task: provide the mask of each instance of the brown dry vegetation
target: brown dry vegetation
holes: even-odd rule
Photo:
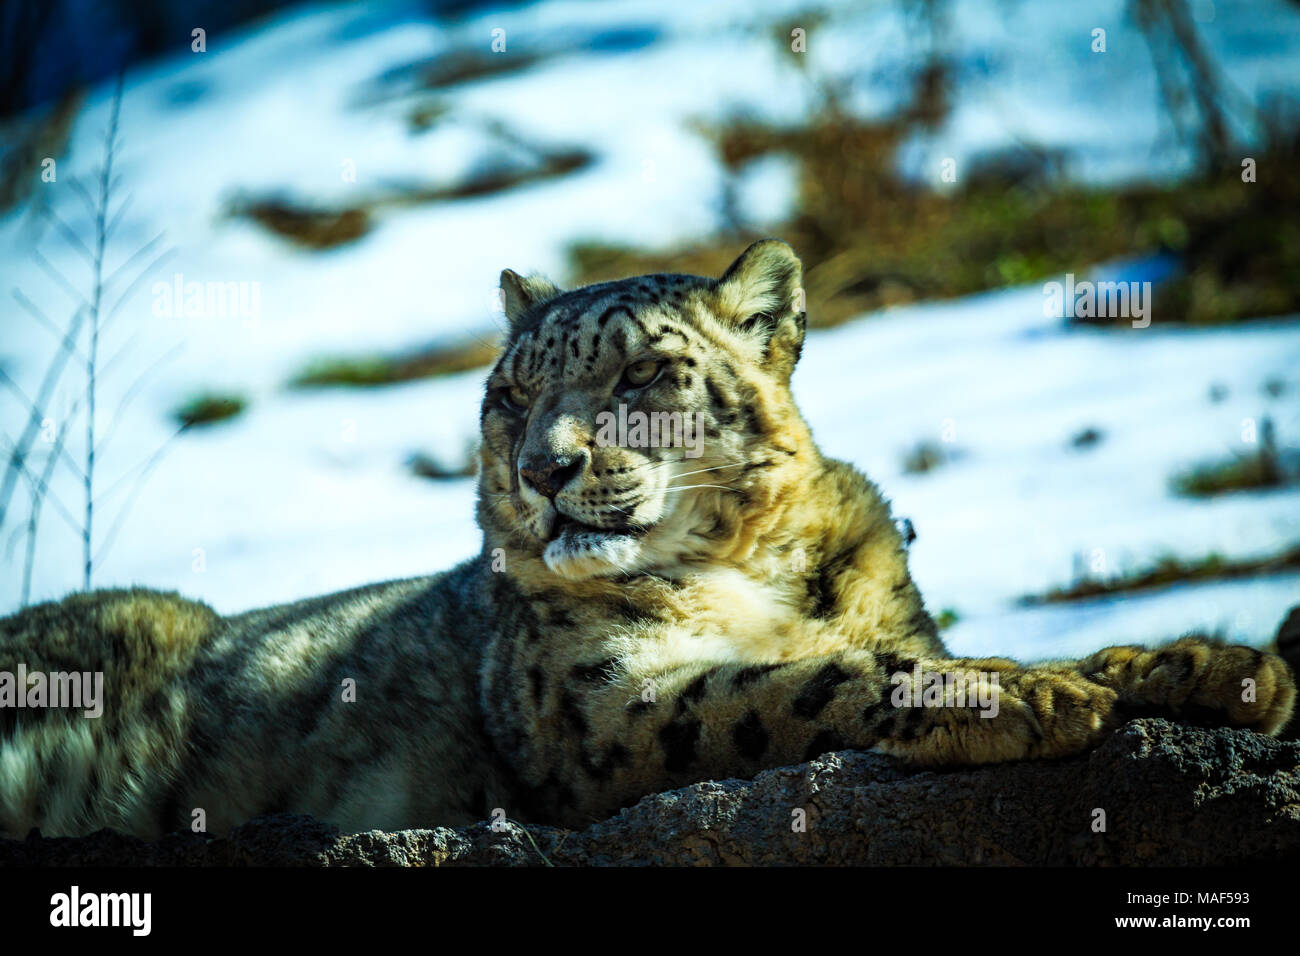
[[[1238,491],[1253,491],[1280,488],[1294,482],[1296,477],[1284,464],[1278,450],[1275,432],[1271,419],[1265,418],[1260,424],[1257,447],[1250,452],[1235,454],[1223,460],[1203,463],[1172,477],[1171,486],[1176,493],[1192,497],[1210,497]]]
[[[798,195],[792,217],[763,231],[792,244],[804,260],[809,325],[830,327],[865,312],[918,299],[954,297],[1080,271],[1107,260],[1156,252],[1173,252],[1183,260],[1183,273],[1162,285],[1154,321],[1204,325],[1300,312],[1300,179],[1292,174],[1300,163],[1300,133],[1286,119],[1257,116],[1268,132],[1269,148],[1254,151],[1257,182],[1243,182],[1241,160],[1224,140],[1227,110],[1251,108],[1232,102],[1182,4],[1138,1],[1139,22],[1147,38],[1167,102],[1186,99],[1196,102],[1201,126],[1179,132],[1201,146],[1201,174],[1177,185],[1132,185],[1118,189],[1082,189],[1063,178],[1061,158],[1030,143],[966,164],[949,190],[902,181],[895,170],[898,147],[913,133],[937,129],[949,114],[951,76],[945,62],[934,56],[914,71],[909,102],[891,118],[864,121],[845,108],[844,84],[813,77],[808,56],[789,53],[791,24],[815,30],[823,19],[814,13],[800,16],[775,30],[776,43],[814,89],[818,106],[802,125],[777,127],[740,114],[717,126],[699,125],[726,170],[735,175],[751,160],[773,155],[788,157],[797,167]],[[644,250],[591,242],[575,243],[570,252],[574,284],[665,270],[716,276],[756,234],[738,229],[668,250]],[[945,29],[946,3],[921,3],[919,27],[936,36]]]
[[[782,127],[739,113],[718,124],[695,124],[733,180],[753,160],[777,155],[792,161],[797,172],[797,195],[789,218],[762,231],[789,241],[803,259],[809,325],[826,328],[874,310],[917,300],[953,297],[1080,272],[1106,260],[1158,252],[1177,254],[1184,268],[1158,288],[1153,321],[1204,325],[1300,313],[1300,179],[1291,174],[1300,159],[1300,137],[1274,123],[1268,150],[1257,151],[1257,182],[1243,182],[1240,167],[1220,149],[1206,154],[1200,174],[1178,184],[1096,189],[1071,184],[1062,174],[1061,158],[1030,143],[969,162],[950,189],[902,180],[896,171],[899,147],[915,133],[937,129],[948,117],[950,76],[946,64],[935,58],[916,68],[908,101],[891,118],[864,120],[846,108],[846,86],[811,76],[805,57],[793,56],[819,104],[804,123]],[[362,200],[343,210],[309,210],[263,201],[240,210],[281,234],[313,248],[325,248],[364,235],[382,208],[495,194],[584,168],[594,157],[577,149],[537,153],[542,160],[533,170],[491,170],[456,184],[432,188],[419,185]],[[569,248],[569,286],[655,272],[718,275],[759,233],[737,226],[669,249],[647,249],[586,241]],[[426,91],[517,69],[520,62],[452,57],[399,70],[407,84]],[[382,378],[373,359],[362,359],[369,372],[334,376],[367,384]],[[412,122],[420,130],[441,119],[443,110],[436,102]],[[793,21],[814,29],[820,21],[811,14]],[[789,26],[774,31],[783,46],[788,46]],[[519,145],[510,131],[496,127],[494,134]]]
[[[295,376],[289,383],[293,388],[312,388],[332,386],[378,386],[459,373],[491,364],[500,352],[499,343],[472,338],[450,343],[439,343],[393,355],[373,354],[361,356],[329,357],[315,360]]]
[[[579,171],[592,162],[592,154],[580,149],[565,149],[546,153],[538,164],[527,168],[491,167],[478,171],[457,182],[438,186],[417,184],[390,191],[363,196],[346,206],[334,208],[301,204],[287,198],[236,199],[228,204],[227,215],[253,220],[268,230],[299,245],[316,250],[331,248],[357,240],[367,234],[383,210],[489,196]]]
[[[1116,190],[1089,190],[1050,179],[1051,157],[1011,154],[1002,158],[1008,167],[1041,166],[1049,178],[1016,183],[999,174],[998,163],[947,193],[901,182],[893,172],[894,153],[914,115],[879,123],[857,119],[830,102],[803,127],[775,128],[741,117],[707,133],[726,168],[735,171],[752,159],[773,153],[791,157],[797,164],[799,191],[795,216],[765,231],[791,243],[803,257],[810,326],[827,328],[868,311],[914,300],[958,296],[1083,270],[1109,259],[1163,251],[1181,255],[1186,272],[1161,286],[1155,320],[1210,324],[1300,312],[1300,181],[1292,174],[1300,154],[1294,142],[1282,143],[1258,159],[1259,181],[1246,184],[1235,165],[1169,188],[1139,185]],[[724,234],[678,248],[658,252],[587,242],[569,250],[575,284],[646,272],[670,271],[717,275],[756,234]]]
[[[1228,580],[1289,571],[1300,568],[1300,544],[1275,554],[1252,559],[1232,560],[1217,554],[1211,554],[1199,559],[1185,560],[1172,555],[1159,559],[1152,567],[1109,578],[1081,577],[1068,586],[1054,589],[1042,595],[1031,595],[1021,598],[1019,603],[1028,606],[1083,600],[1115,594],[1149,590],[1178,583]]]
[[[186,428],[208,425],[234,418],[243,412],[247,403],[243,396],[219,393],[204,393],[192,397],[176,410],[173,416],[180,425]]]

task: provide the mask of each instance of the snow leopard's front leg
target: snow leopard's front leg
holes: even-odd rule
[[[850,650],[813,658],[769,663],[695,662],[667,668],[641,667],[635,659],[574,665],[563,682],[535,686],[519,703],[512,720],[498,720],[495,735],[529,793],[540,799],[527,814],[536,819],[581,824],[602,818],[642,796],[702,780],[752,775],[763,769],[800,762],[835,749],[875,749],[924,764],[974,764],[1071,754],[1088,748],[1117,723],[1115,692],[1068,670],[1026,669],[1009,660],[914,659]],[[926,697],[926,681],[929,674],[965,679],[961,699]]]
[[[1136,712],[1179,715],[1168,681],[1150,683],[1155,667],[1134,666],[1135,681],[1081,661],[1029,667],[1004,659],[922,659],[849,650],[813,658],[769,663],[694,662],[663,669],[641,667],[635,658],[573,666],[569,679],[537,692],[534,717],[513,736],[512,762],[534,792],[548,797],[535,816],[578,824],[600,819],[643,796],[701,780],[751,776],[762,769],[800,762],[835,749],[872,749],[923,765],[968,765],[1065,756],[1085,751]],[[1207,663],[1186,678],[1193,682],[1213,672],[1214,682],[1196,693],[1215,709],[1219,723],[1272,730],[1280,706],[1289,713],[1292,686],[1280,659],[1239,648],[1202,648],[1187,652]],[[1257,700],[1243,704],[1234,689],[1247,679],[1255,682]]]

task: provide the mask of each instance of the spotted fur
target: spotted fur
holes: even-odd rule
[[[1291,714],[1295,684],[1277,656],[1188,638],[1162,648],[1115,647],[1081,660],[1025,666],[1006,659],[951,659],[908,571],[905,543],[878,488],[850,466],[821,456],[789,392],[804,335],[799,262],[784,243],[752,245],[722,277],[645,276],[563,292],[541,277],[501,276],[510,334],[503,355],[488,377],[482,410],[478,518],[484,535],[481,555],[442,575],[383,584],[224,618],[195,602],[151,591],[99,592],[36,607],[0,622],[0,669],[104,669],[109,700],[100,722],[61,712],[0,712],[0,831],[74,834],[111,826],[148,836],[189,825],[200,808],[215,833],[261,812],[308,812],[350,830],[462,823],[494,815],[580,826],[651,793],[702,779],[744,776],[841,748],[872,749],[923,765],[960,765],[1063,756],[1089,749],[1129,715],[1153,713],[1275,732]],[[699,412],[705,425],[701,456],[691,458],[679,447],[622,447],[597,441],[596,416],[621,404],[636,412]],[[986,718],[973,706],[897,706],[892,676],[914,670],[997,674],[999,714]]]

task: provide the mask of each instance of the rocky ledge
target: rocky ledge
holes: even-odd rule
[[[844,751],[742,780],[703,783],[644,798],[638,804],[582,831],[505,824],[495,832],[488,824],[341,835],[335,828],[307,817],[284,815],[256,819],[220,839],[181,833],[150,843],[107,830],[81,838],[43,838],[34,833],[22,841],[0,841],[0,865],[365,866],[446,865],[696,865],[713,864],[970,865],[1197,865],[1300,860],[1300,744],[1236,730],[1193,728],[1154,718],[1130,721],[1091,754],[1067,760],[940,772],[918,771],[879,755]]]

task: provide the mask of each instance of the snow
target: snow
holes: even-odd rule
[[[1300,541],[1300,498],[1294,490],[1229,495],[1205,501],[1172,496],[1167,485],[1171,475],[1202,460],[1249,452],[1254,446],[1242,441],[1242,421],[1274,414],[1284,440],[1298,425],[1293,397],[1269,398],[1259,386],[1272,377],[1294,383],[1300,363],[1300,336],[1293,322],[1259,322],[1223,332],[1153,327],[1121,333],[1072,329],[1043,315],[1043,290],[1035,287],[994,292],[956,302],[910,306],[812,336],[794,378],[794,390],[824,452],[857,464],[884,489],[898,515],[911,518],[919,537],[912,550],[911,568],[932,609],[956,608],[961,618],[944,639],[973,653],[1056,654],[1077,628],[1096,634],[1092,607],[1008,612],[1015,599],[1070,583],[1080,556],[1089,568],[1099,557],[1106,575],[1144,568],[1167,553],[1192,560],[1216,552],[1235,559],[1262,556]],[[1300,574],[1267,589],[1244,582],[1211,587],[1221,613],[1207,619],[1198,600],[1160,601],[1160,618],[1145,609],[1155,597],[1135,594],[1105,602],[1107,626],[1126,642],[1153,641],[1202,626],[1257,643],[1270,639],[1286,609],[1300,600]],[[928,474],[903,474],[903,454],[924,439],[946,448],[945,435],[960,455]],[[1087,426],[1101,431],[1101,442],[1089,449],[1072,449],[1070,439]],[[1226,386],[1229,395],[1217,405],[1208,396],[1212,384]],[[997,620],[1006,632],[995,639],[984,616]]]
[[[283,383],[314,357],[404,348],[439,337],[493,334],[496,277],[503,266],[563,276],[566,246],[584,238],[661,247],[717,229],[725,175],[692,123],[744,110],[782,123],[807,111],[812,87],[774,47],[775,26],[811,10],[801,2],[678,3],[620,0],[599,4],[551,1],[443,25],[422,20],[412,3],[300,6],[240,33],[208,36],[208,54],[183,52],[128,73],[118,163],[133,200],[110,252],[109,270],[160,230],[176,251],[132,296],[106,337],[102,355],[128,349],[101,391],[101,436],[134,378],[176,345],[181,354],[160,366],[123,410],[98,465],[102,536],[135,490],[139,494],[95,571],[96,586],[142,584],[194,594],[226,612],[449,566],[477,550],[471,481],[428,482],[403,466],[414,450],[455,459],[475,434],[481,372],[375,390],[288,391]],[[945,636],[955,652],[1036,656],[1081,653],[1114,641],[1156,641],[1199,626],[1262,644],[1300,593],[1300,575],[1199,585],[1082,604],[1022,609],[1015,599],[1070,582],[1081,555],[1115,572],[1143,567],[1164,554],[1256,556],[1300,541],[1295,490],[1194,501],[1170,495],[1169,476],[1193,463],[1243,450],[1242,420],[1274,417],[1282,443],[1295,447],[1300,334],[1293,319],[1219,331],[1144,329],[1124,334],[1074,329],[1044,315],[1041,286],[894,309],[809,338],[794,390],[825,451],[863,467],[919,530],[912,566],[932,609],[955,608],[960,620]],[[933,181],[941,157],[958,162],[1025,137],[1067,152],[1071,174],[1090,182],[1156,177],[1180,170],[1185,159],[1166,149],[1146,47],[1123,15],[1125,3],[1019,4],[958,2],[947,40],[958,64],[958,95],[950,122],[903,152],[905,174]],[[590,149],[596,162],[579,172],[489,197],[388,209],[360,241],[325,252],[305,252],[224,211],[235,197],[271,193],[337,205],[405,183],[443,185],[518,152],[491,131],[495,122],[544,147]],[[926,48],[924,27],[883,3],[825,8],[829,24],[809,34],[855,82],[854,107],[881,116],[900,101],[902,70]],[[1283,4],[1199,4],[1211,48],[1246,95],[1297,90],[1300,12]],[[30,204],[0,219],[0,286],[6,291],[0,366],[33,395],[55,342],[6,296],[16,286],[61,323],[72,302],[31,260],[36,224]],[[465,44],[486,52],[494,29],[505,28],[509,50],[548,53],[531,68],[438,91],[450,112],[421,135],[408,131],[405,111],[421,98],[379,80],[387,71]],[[153,283],[257,282],[257,315],[155,315]],[[85,222],[67,179],[96,167],[112,86],[94,90],[56,182],[40,194],[66,222]],[[54,598],[79,585],[79,537],[48,508],[37,552],[32,600]],[[795,199],[794,169],[777,159],[747,167],[736,186],[744,214],[757,225],[780,221]],[[240,418],[174,438],[169,413],[198,390],[232,390],[250,399]],[[0,547],[0,613],[19,606],[25,490],[21,487]],[[960,456],[927,475],[903,474],[903,453],[922,439],[941,443],[948,425]],[[84,261],[51,233],[38,248],[83,290],[90,284]],[[12,439],[25,417],[10,396],[0,401],[0,429]],[[1076,451],[1069,438],[1087,426],[1103,432],[1099,445]],[[78,482],[65,474],[56,493],[79,515]],[[166,452],[138,489],[134,475],[164,444]],[[1090,52],[1092,28],[1107,29],[1108,53]],[[1260,391],[1268,378],[1288,384],[1279,398]],[[1133,277],[1152,262],[1108,267]],[[1209,401],[1210,385],[1226,386],[1227,398]]]

